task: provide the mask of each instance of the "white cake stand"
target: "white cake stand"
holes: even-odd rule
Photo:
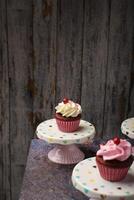
[[[102,178],[101,177],[99,173],[98,168],[96,164],[95,157],[91,158],[89,158],[82,161],[75,166],[73,170],[72,176],[72,180],[74,187],[83,193],[87,196],[91,198],[90,200],[134,200],[134,163],[129,170],[127,175],[123,181],[119,182],[113,182],[107,181]]]
[[[126,120],[122,122],[121,126],[121,130],[123,134],[127,135],[129,138],[134,139],[134,118],[128,118],[130,119],[126,119]]]
[[[51,119],[41,123],[37,128],[36,132],[38,137],[39,138],[46,141],[50,143],[57,144],[48,154],[48,158],[52,161],[56,163],[65,164],[72,164],[77,163],[84,159],[84,153],[74,144],[79,144],[84,143],[90,140],[92,140],[95,134],[95,127],[90,123],[86,121],[82,120],[80,122],[80,126],[78,130],[74,132],[68,133],[63,132],[59,130],[55,119]]]

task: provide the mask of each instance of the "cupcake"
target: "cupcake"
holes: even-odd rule
[[[55,107],[56,111],[55,118],[59,129],[64,132],[73,132],[77,130],[78,129],[81,117],[82,110],[80,105],[78,103],[74,103],[74,102],[66,98],[65,97],[61,103],[60,103]]]
[[[119,137],[115,137],[113,140],[109,140],[105,145],[100,145],[100,149],[97,152],[96,157],[96,161],[101,177],[105,179],[106,180],[115,182],[116,181],[120,181],[125,178],[131,165],[133,161],[132,151],[132,147],[130,143],[127,140],[118,138]]]

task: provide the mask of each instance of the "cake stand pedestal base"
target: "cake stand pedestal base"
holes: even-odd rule
[[[74,144],[68,145],[63,145],[57,144],[59,145],[55,145],[57,146],[51,150],[48,154],[48,158],[52,161],[56,163],[63,164],[74,164],[79,162],[83,160],[85,156],[83,152]]]

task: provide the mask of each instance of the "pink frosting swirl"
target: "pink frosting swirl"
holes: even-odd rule
[[[114,143],[114,141],[113,140],[109,140],[105,145],[100,145],[100,149],[97,151],[97,155],[99,156],[103,156],[103,160],[111,160],[115,159],[121,161],[123,161],[127,159],[131,154],[132,156],[132,151],[133,151],[132,147],[130,143],[124,139],[120,139],[120,143],[118,145]]]

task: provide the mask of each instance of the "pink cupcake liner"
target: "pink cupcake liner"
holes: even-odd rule
[[[130,167],[124,168],[111,168],[102,164],[101,165],[98,161],[97,163],[100,174],[105,180],[111,181],[115,182],[113,181],[120,181],[125,178],[127,174]]]
[[[80,120],[80,119],[72,121],[64,121],[57,119],[56,120],[57,124],[59,129],[64,132],[73,132],[77,130],[79,126]]]

